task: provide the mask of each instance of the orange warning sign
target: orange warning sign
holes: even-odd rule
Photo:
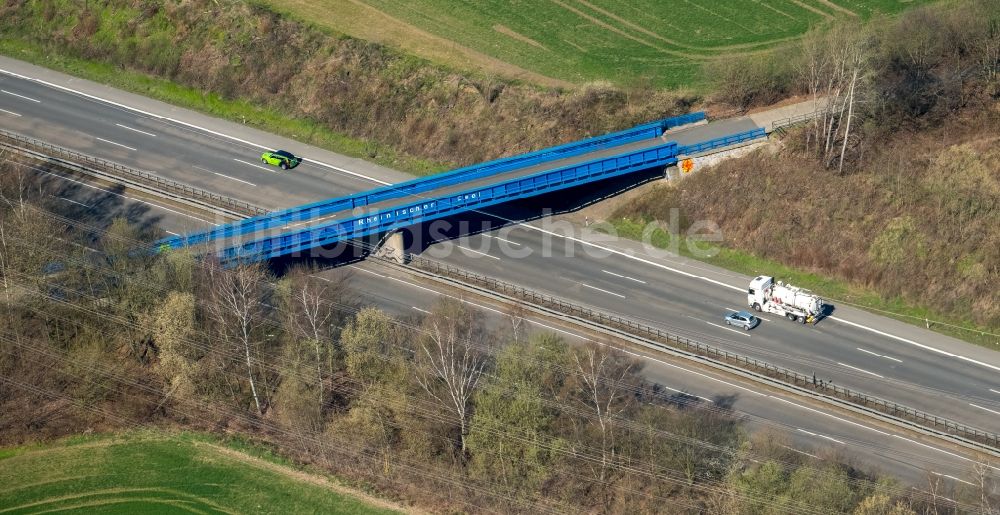
[[[680,168],[683,173],[690,173],[694,168],[694,163],[693,159],[688,158],[681,161],[680,164]]]

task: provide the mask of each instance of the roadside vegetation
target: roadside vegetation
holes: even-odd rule
[[[812,34],[795,47],[759,61],[728,63],[719,98],[745,108],[774,101],[776,95],[829,96],[831,108],[818,121],[793,130],[767,148],[699,172],[674,185],[656,187],[619,208],[612,218],[627,232],[630,224],[669,219],[671,208],[678,208],[681,221],[712,220],[722,229],[726,251],[711,261],[747,273],[778,273],[776,262],[804,272],[788,278],[835,299],[899,313],[915,323],[938,319],[970,330],[952,334],[996,348],[1000,326],[1000,129],[1000,3],[984,0],[943,7],[917,8],[892,22],[865,30],[850,26]]]
[[[417,173],[439,172],[443,164],[464,165],[603,133],[688,111],[695,97],[641,86],[624,89],[600,82],[569,90],[540,88],[487,74],[467,74],[440,67],[379,45],[334,33],[277,13],[266,6],[234,0],[203,0],[136,3],[119,0],[104,3],[70,2],[63,0],[20,0],[0,6],[0,49],[11,55],[111,82],[123,88],[154,95],[246,123],[328,146],[332,149]],[[114,77],[111,70],[122,70],[122,77]],[[174,89],[160,78],[183,87]]]
[[[993,506],[998,501],[971,488],[923,494],[843,461],[834,450],[811,449],[817,459],[799,452],[781,427],[751,433],[724,398],[712,403],[659,388],[642,377],[642,364],[608,346],[568,344],[555,335],[534,331],[512,310],[509,325],[492,326],[464,303],[443,300],[423,316],[402,319],[359,303],[349,275],[326,272],[323,280],[300,268],[277,277],[258,264],[223,269],[180,252],[152,255],[138,251],[156,230],[118,220],[105,226],[86,225],[83,210],[61,216],[51,211],[55,186],[10,161],[4,163],[0,193],[0,445],[21,447],[0,451],[0,472],[30,478],[58,474],[22,446],[87,431],[99,434],[148,427],[239,436],[294,463],[333,475],[354,486],[430,512],[505,511],[774,513],[947,513]],[[144,486],[143,478],[113,479],[102,476],[103,458],[127,459],[129,446],[115,444],[96,454],[94,463],[72,465],[95,474],[86,480],[106,503],[133,494],[105,492],[112,482],[125,488],[181,488],[167,469],[148,476],[157,486]],[[258,472],[229,469],[227,458],[201,455],[185,477],[212,474],[221,485],[183,490],[200,502],[228,503],[224,493],[248,487],[240,477]],[[184,464],[191,449],[186,438],[142,441],[146,463]],[[55,496],[86,493],[85,484],[58,480],[16,490],[17,499],[56,502]],[[148,502],[161,502],[160,490],[152,490]]]
[[[980,0],[911,9],[898,18],[879,19],[876,12],[895,12],[903,3],[808,2],[824,14],[839,13],[793,43],[778,44],[771,52],[715,57],[701,64],[700,77],[713,77],[711,100],[724,111],[755,108],[792,96],[833,95],[840,99],[824,122],[794,135],[779,156],[744,158],[745,166],[763,167],[737,181],[722,181],[728,195],[725,224],[731,263],[717,262],[746,272],[745,261],[767,259],[825,277],[810,285],[846,281],[848,287],[816,290],[840,300],[997,333],[996,267],[992,240],[960,236],[977,232],[948,231],[944,239],[935,239],[942,221],[970,219],[990,235],[994,201],[987,186],[980,200],[978,183],[961,186],[933,171],[939,158],[957,170],[941,140],[964,156],[989,147],[996,92],[995,0]],[[638,79],[623,87],[598,82],[571,89],[548,89],[502,78],[502,73],[462,73],[294,19],[302,9],[345,8],[337,3],[273,3],[285,15],[259,4],[214,1],[94,4],[47,0],[8,3],[0,9],[1,52],[417,174],[521,152],[689,110],[698,96],[658,89],[654,82]],[[896,218],[896,230],[921,235],[940,247],[894,266],[895,271],[874,272],[890,255],[874,256],[872,226],[883,226]],[[821,231],[772,226],[786,219],[769,215],[797,196],[802,208],[838,200],[839,220],[852,220],[865,205],[864,223],[830,225]],[[735,186],[753,187],[762,175],[803,186],[741,212],[749,198]],[[662,212],[671,192],[622,209],[616,219],[652,220]],[[707,196],[718,191],[692,192],[687,218],[713,216]],[[755,212],[759,233],[733,229],[735,215]],[[662,12],[629,10],[630,15],[615,23],[652,23]],[[690,26],[705,24],[704,45],[723,27],[711,22],[718,14],[705,13]],[[953,198],[936,210],[909,211],[933,196]],[[988,187],[996,168],[990,157],[976,156]],[[438,16],[444,4],[428,0],[407,13],[422,12]],[[908,171],[898,172],[888,146],[907,159]],[[829,75],[834,62],[859,74]],[[791,21],[775,29],[797,34],[802,27]],[[924,277],[937,286],[920,290],[912,277]],[[310,20],[332,20],[320,12],[307,11]],[[747,31],[741,44],[751,44],[756,31]],[[599,3],[584,8],[618,12]],[[811,245],[810,236],[836,248]],[[976,341],[995,342],[995,336],[981,334]],[[801,256],[804,251],[838,264]],[[529,32],[512,20],[505,27]],[[902,189],[899,196],[888,198],[883,192]],[[779,236],[781,245],[759,245]],[[830,168],[848,171],[831,178]],[[639,42],[617,34],[617,42]],[[454,33],[464,38],[479,28]]]

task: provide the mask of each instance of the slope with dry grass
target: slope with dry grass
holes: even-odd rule
[[[959,323],[968,322],[995,333],[1000,327],[1000,110],[1000,102],[987,112],[966,112],[933,130],[901,131],[881,148],[871,151],[866,163],[854,172],[839,176],[801,154],[793,135],[777,153],[765,150],[724,162],[675,184],[654,188],[618,209],[614,217],[669,220],[669,208],[679,208],[684,220],[714,220],[721,228],[728,248],[834,278],[859,288],[852,291],[877,291],[889,306],[895,299],[919,308],[933,318],[941,315]],[[864,302],[848,289],[830,290],[847,301]]]
[[[115,0],[99,4],[49,0],[15,0],[0,7],[0,39],[31,42],[46,54],[64,55],[103,63],[164,78],[207,93],[268,107],[291,117],[306,118],[326,128],[371,142],[362,157],[373,159],[384,147],[437,162],[468,164],[601,133],[686,111],[694,99],[675,93],[649,90],[627,91],[607,85],[591,85],[572,90],[544,89],[490,76],[464,74],[439,67],[376,44],[324,31],[260,6],[232,0],[204,0],[149,2]]]

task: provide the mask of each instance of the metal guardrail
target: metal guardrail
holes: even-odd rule
[[[439,275],[450,276],[485,287],[493,291],[558,310],[563,313],[594,321],[607,326],[625,329],[632,334],[719,361],[736,365],[797,386],[810,388],[818,392],[893,416],[983,444],[1000,451],[1000,435],[937,416],[900,404],[836,385],[826,381],[736,353],[723,350],[622,317],[587,307],[510,283],[415,256],[409,256],[410,263]],[[82,159],[85,163],[101,167],[108,173],[123,173],[133,180],[140,179],[149,181],[148,185],[166,189],[177,194],[187,194],[205,199],[225,202],[230,209],[241,211],[241,207],[256,215],[266,211],[250,204],[164,179],[115,163],[53,145],[0,128],[0,143],[13,142],[49,153],[59,154],[69,159]],[[721,139],[755,139],[757,130]],[[807,119],[800,116],[789,119]]]
[[[771,132],[790,127],[816,118],[824,112],[824,108],[810,113],[806,113],[790,117],[783,118],[775,120],[771,123]]]
[[[111,161],[95,157],[0,128],[0,144],[18,146],[44,154],[49,157],[66,160],[85,167],[94,169],[145,186],[187,198],[194,199],[249,216],[265,215],[267,210],[238,199],[216,194],[175,181],[162,178],[147,172],[128,167]]]
[[[610,314],[516,285],[416,256],[409,256],[411,265],[438,275],[455,278],[512,297],[517,298],[570,315],[590,320],[606,326],[623,329],[634,335],[676,348],[762,374],[799,387],[805,387],[822,394],[830,396],[926,427],[971,440],[1000,451],[1000,435],[973,427],[844,387],[837,386],[828,381],[817,379],[815,375],[809,376],[736,353],[723,350],[619,316]]]

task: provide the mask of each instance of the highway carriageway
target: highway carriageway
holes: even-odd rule
[[[770,319],[746,335],[721,327],[721,317],[730,309],[744,309],[746,277],[720,268],[646,248],[627,240],[613,240],[578,227],[545,225],[546,219],[429,245],[424,254],[440,261],[510,282],[524,284],[611,312],[625,313],[658,326],[792,369],[811,372],[839,384],[993,431],[1000,430],[1000,361],[996,352],[834,301],[837,311],[814,328]],[[146,164],[143,168],[187,183],[193,182],[223,195],[254,201],[272,209],[365,190],[404,179],[404,175],[340,156],[316,159],[329,153],[236,125],[75,80],[71,81],[26,65],[17,72],[31,73],[71,91],[8,75],[0,75],[0,88],[40,100],[42,105],[59,102],[59,116],[35,119],[32,114],[39,105],[12,95],[0,95],[0,107],[20,115],[2,119],[4,124],[23,123],[14,130],[35,130],[38,137],[55,134],[86,143],[80,150],[110,159],[129,158]],[[281,175],[236,163],[224,171],[254,186],[199,171],[194,165],[209,169],[272,147],[282,147],[311,159],[295,174]],[[123,135],[133,132],[116,127],[117,123],[156,134],[157,142],[141,146],[141,154],[93,143],[92,133],[118,130]],[[745,118],[716,122],[689,130],[732,133],[735,125],[753,123]],[[155,153],[157,148],[170,139],[168,147],[187,149],[181,167],[175,157]],[[166,229],[179,234],[204,226],[187,218]],[[511,249],[533,249],[527,257],[509,258],[499,251],[504,245]],[[575,252],[542,253],[543,247],[554,242]],[[111,104],[93,97],[111,97]]]
[[[637,349],[625,350],[643,364],[642,375],[661,386],[665,395],[700,409],[727,409],[753,429],[778,431],[788,436],[790,449],[821,462],[831,452],[854,459],[861,466],[874,467],[894,475],[913,488],[924,491],[929,475],[956,486],[969,481],[968,473],[973,464],[970,455],[861,418],[807,402],[761,386],[752,381],[716,372],[667,355]],[[398,317],[420,316],[431,311],[439,298],[456,299],[483,313],[492,328],[509,328],[508,307],[440,284],[430,283],[373,260],[322,272],[317,277],[331,280],[338,274],[351,274],[353,287],[360,289],[362,304],[375,305]],[[69,181],[65,192],[55,192],[56,199],[63,202],[68,213],[83,219],[94,217],[96,206],[113,205],[118,209],[113,214],[129,214],[135,222],[155,223],[170,233],[210,226],[211,218],[179,213],[156,203],[126,198],[112,191],[78,185]],[[572,343],[583,341],[604,346],[613,340],[564,322],[527,314],[527,334],[554,332]]]

